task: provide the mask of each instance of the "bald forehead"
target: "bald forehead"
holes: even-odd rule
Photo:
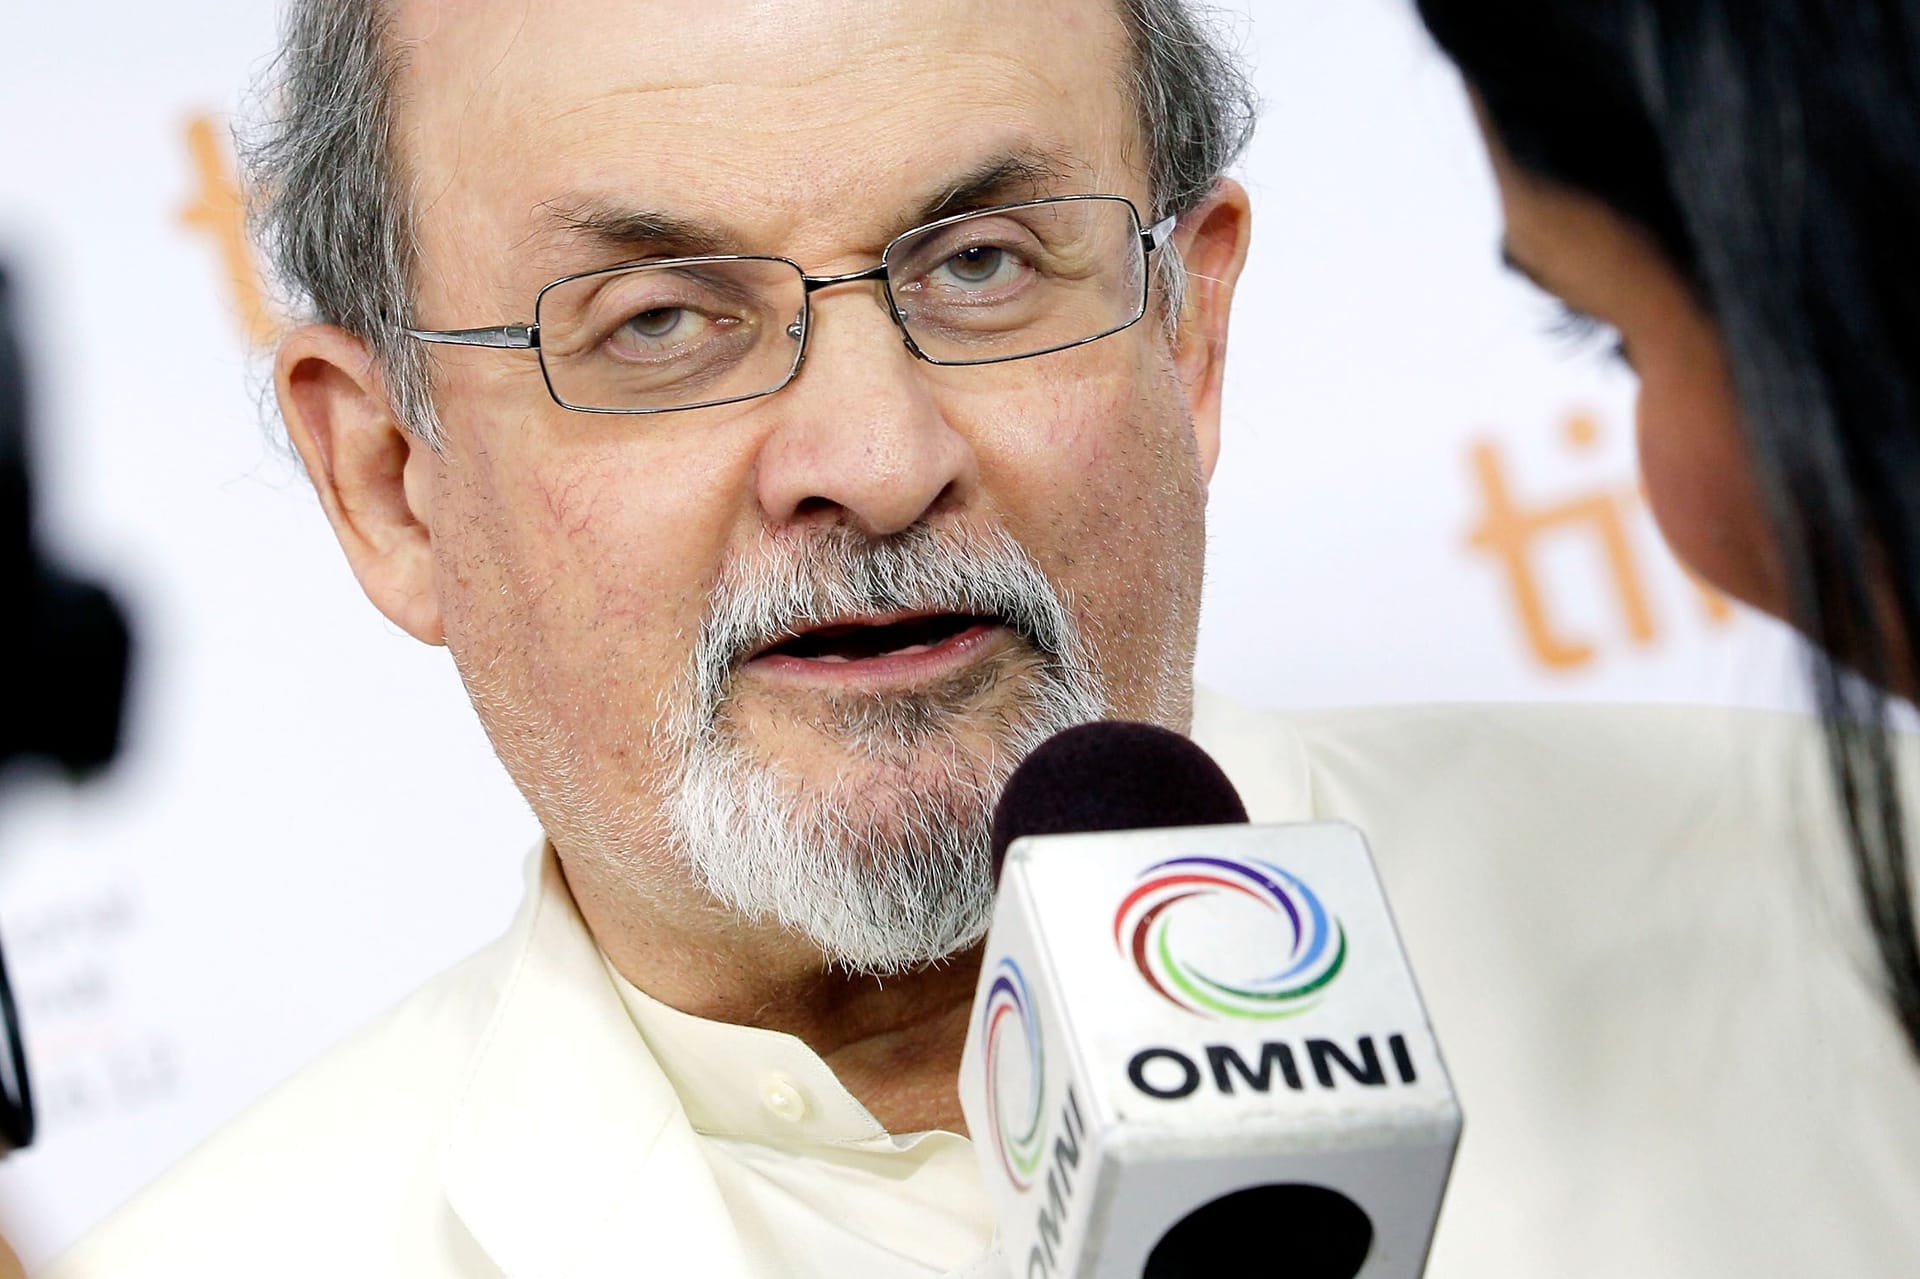
[[[1115,0],[399,0],[395,35],[406,45],[402,115],[422,130],[450,124],[507,129],[553,124],[561,142],[616,121],[636,126],[733,129],[748,143],[781,135],[822,148],[890,144],[918,107],[918,126],[963,129],[1002,125],[1018,106],[1056,113],[1064,106],[1108,132],[1137,133],[1127,90],[1130,48]],[[732,162],[725,138],[707,137],[716,166]],[[671,136],[647,139],[666,148]]]
[[[443,51],[452,58],[505,54],[513,44],[532,50],[589,46],[664,63],[698,49],[715,68],[734,60],[739,72],[754,79],[781,70],[801,81],[824,70],[798,55],[807,50],[834,60],[882,51],[890,37],[917,24],[930,34],[987,37],[1021,15],[1045,15],[1058,38],[1048,43],[1048,57],[1075,62],[1096,54],[1123,27],[1120,0],[367,0],[388,7],[399,40],[431,55]]]
[[[618,87],[634,94],[702,88],[721,106],[745,89],[820,89],[814,105],[857,113],[863,104],[831,94],[836,85],[853,88],[873,63],[895,62],[938,75],[943,58],[956,80],[969,74],[963,55],[1027,54],[1015,70],[1062,88],[1084,88],[1094,71],[1126,94],[1130,52],[1118,0],[394,0],[394,34],[407,49],[407,81],[424,100],[524,94],[543,101]],[[1022,49],[1009,37],[1022,30],[1049,33],[1041,45]]]
[[[741,250],[782,253],[827,266],[821,255],[874,251],[916,209],[1007,157],[1037,158],[1058,183],[1018,194],[1118,193],[1146,202],[1142,138],[1128,88],[1132,49],[1117,4],[1106,0],[400,0],[394,35],[405,47],[399,111],[404,158],[423,197],[419,214],[424,254],[447,261],[477,250],[532,260],[526,272],[564,273],[616,261],[537,256],[557,206],[662,214],[699,227]],[[513,291],[541,283],[529,274],[512,282]]]
[[[768,53],[804,74],[794,55],[805,48],[840,48],[850,53],[873,47],[900,27],[899,18],[937,35],[953,36],[966,31],[981,37],[1015,25],[1020,13],[1044,13],[1059,37],[1047,50],[1054,59],[1072,61],[1090,52],[1088,37],[1123,26],[1120,0],[368,0],[390,9],[397,35],[411,43],[487,33],[498,38],[544,42],[555,35],[598,46],[623,46],[635,54],[679,52],[698,46],[719,55],[732,50],[746,59]]]

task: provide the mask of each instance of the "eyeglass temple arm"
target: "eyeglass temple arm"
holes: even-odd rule
[[[1178,219],[1177,215],[1170,215],[1141,232],[1144,250],[1149,254],[1164,246],[1174,230]]]
[[[430,330],[411,328],[405,330],[411,337],[431,343],[508,349],[534,349],[540,346],[538,325],[517,324],[501,326],[453,330]]]

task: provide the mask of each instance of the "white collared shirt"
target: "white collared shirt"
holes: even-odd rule
[[[1210,701],[1199,705],[1194,732],[1236,782],[1256,822],[1338,817],[1368,833],[1468,1120],[1427,1273],[1434,1279],[1872,1278],[1920,1275],[1920,1079],[1845,943],[1859,936],[1829,814],[1819,735],[1792,717],[1650,708],[1405,708],[1273,716]],[[43,1279],[751,1279],[771,1273],[878,1279],[968,1266],[965,1247],[939,1244],[974,1218],[923,1180],[937,1153],[970,1170],[957,1138],[896,1149],[799,1059],[738,1030],[658,1036],[671,1062],[648,1044],[549,853],[535,860],[525,906],[508,936],[429,985],[249,1112],[87,1240]],[[823,1126],[759,1155],[761,1068],[785,1072]],[[924,1234],[887,1260],[913,1210],[878,1193],[888,1169],[905,1172],[903,1193],[936,1201]]]
[[[769,1279],[838,1279],[866,1275],[932,1279],[984,1265],[995,1227],[969,1139],[946,1131],[890,1135],[807,1044],[786,1033],[702,1019],[661,1004],[626,981],[608,964],[608,972],[627,1010],[686,1113],[754,1274]]]

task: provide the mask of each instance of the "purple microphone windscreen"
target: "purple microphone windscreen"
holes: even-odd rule
[[[996,879],[1010,845],[1022,837],[1071,833],[1222,825],[1248,822],[1248,814],[1233,785],[1206,752],[1185,737],[1154,725],[1106,720],[1076,727],[1047,739],[1013,772],[996,807],[991,836]]]

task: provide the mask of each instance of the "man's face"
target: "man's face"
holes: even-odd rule
[[[999,782],[1035,735],[1099,712],[1185,728],[1202,559],[1205,458],[1191,420],[1187,377],[1158,318],[1074,350],[984,367],[933,367],[906,349],[875,284],[816,293],[804,370],[783,392],[737,405],[647,416],[594,416],[557,407],[530,352],[434,348],[444,449],[412,451],[406,496],[431,531],[433,608],[495,743],[565,857],[607,865],[664,900],[715,874],[689,839],[738,845],[782,811],[804,818],[786,839],[791,857],[836,860],[884,880],[905,860],[978,856],[923,837],[928,826],[966,827],[975,845]],[[527,321],[540,286],[563,275],[686,249],[579,230],[581,220],[698,228],[714,251],[784,255],[818,276],[868,268],[892,237],[932,214],[1052,195],[1112,192],[1151,208],[1119,14],[1084,0],[565,0],[421,3],[402,9],[400,38],[416,42],[403,84],[402,154],[414,182],[421,264],[415,321],[440,329]],[[691,789],[710,807],[754,790],[759,809],[721,821],[687,814]],[[996,167],[1016,176],[946,204],[955,191]],[[978,900],[933,931],[978,933]],[[728,880],[719,895],[752,912],[767,903]],[[1058,626],[1007,616],[1058,602]],[[813,891],[848,892],[844,875]]]

